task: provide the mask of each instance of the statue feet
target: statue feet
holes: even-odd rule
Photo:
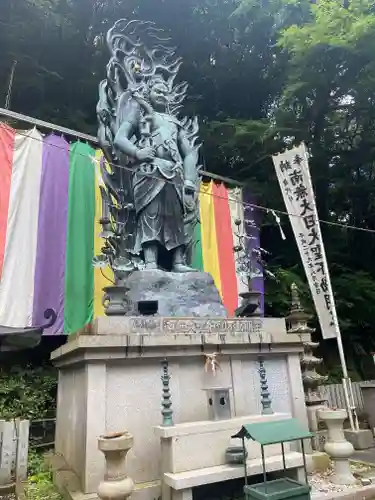
[[[172,272],[179,273],[185,273],[192,272],[196,271],[196,270],[186,264],[185,249],[184,245],[176,248],[174,253],[173,258]]]
[[[143,249],[144,253],[145,263],[145,269],[148,270],[156,270],[158,269],[157,260],[158,253],[157,252],[157,247],[155,244],[150,243],[146,245],[145,245]]]
[[[180,273],[195,272],[196,270],[189,266],[185,264],[181,263],[175,263],[172,268],[172,272]]]
[[[146,262],[145,265],[145,270],[155,270],[159,269],[158,264],[157,266],[157,262]]]

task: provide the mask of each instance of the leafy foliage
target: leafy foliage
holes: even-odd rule
[[[307,23],[300,26],[294,25],[290,26],[284,31],[279,39],[280,45],[286,48],[294,55],[309,54],[310,50],[318,46],[342,47],[351,51],[356,45],[358,41],[372,36],[375,28],[374,7],[373,2],[366,0],[352,0],[346,7],[345,2],[334,0],[324,0],[311,5],[311,19]]]
[[[26,485],[25,492],[26,498],[29,500],[61,500],[61,496],[56,489],[52,481],[52,476],[51,472],[42,472],[28,478],[27,487]]]
[[[28,475],[27,484],[25,488],[25,495],[28,500],[61,500],[61,497],[53,483],[52,477],[52,473],[46,462],[44,457],[42,454],[38,453],[31,449],[29,450],[28,465]]]
[[[30,448],[28,454],[28,476],[31,477],[36,475],[40,473],[48,472],[49,469],[42,453],[35,450],[36,449]]]
[[[57,382],[56,377],[56,373],[53,369],[41,367],[30,367],[22,368],[17,366],[8,371],[0,370],[0,415],[2,419],[12,419],[21,417],[33,420],[45,417],[53,410],[55,403]]]
[[[371,183],[374,175],[374,133],[375,117],[373,103],[375,84],[375,65],[373,56],[375,28],[372,2],[352,1],[347,6],[336,0],[326,0],[310,6],[310,16],[307,22],[299,26],[292,25],[281,33],[278,44],[290,54],[286,81],[280,101],[280,106],[275,115],[277,124],[282,127],[294,127],[293,137],[295,141],[303,140],[309,145],[312,156],[311,165],[320,216],[324,219],[374,230],[374,195]],[[370,352],[375,346],[370,324],[373,318],[374,282],[374,265],[372,257],[375,249],[375,239],[372,233],[341,230],[327,226],[325,232],[325,241],[330,262],[336,299],[347,355],[357,365],[361,355]]]

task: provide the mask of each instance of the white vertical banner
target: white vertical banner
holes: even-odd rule
[[[321,327],[323,339],[335,338],[340,336],[338,321],[325,252],[309,168],[307,151],[303,143],[297,147],[274,156],[273,160],[281,190],[303,264]]]

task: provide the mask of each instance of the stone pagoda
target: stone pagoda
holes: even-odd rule
[[[320,374],[316,371],[318,366],[322,363],[323,359],[315,356],[314,352],[319,346],[319,342],[314,342],[309,340],[303,342],[304,351],[301,357],[302,378],[305,394],[305,399],[307,410],[310,430],[316,434],[318,430],[318,422],[316,414],[318,409],[326,407],[326,402],[320,391],[320,386],[326,382],[328,377]],[[291,309],[289,314],[286,319],[289,325],[288,333],[299,334],[307,334],[311,335],[315,332],[314,328],[309,327],[307,323],[311,316],[306,313],[301,303],[299,292],[297,285],[294,282],[291,287]],[[317,433],[314,445],[314,449],[319,449],[319,436]]]

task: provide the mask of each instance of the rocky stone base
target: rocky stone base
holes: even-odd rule
[[[168,317],[228,317],[227,311],[223,305],[218,291],[210,274],[202,272],[179,273],[167,272],[160,270],[143,270],[132,273],[126,281],[126,286],[130,289],[127,295],[133,306],[132,316],[141,316],[147,314]]]

